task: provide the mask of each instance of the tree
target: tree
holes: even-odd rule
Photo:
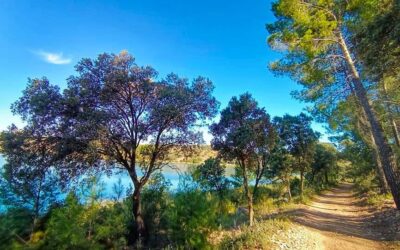
[[[294,166],[294,169],[299,171],[300,175],[300,194],[301,198],[303,197],[304,185],[304,176],[306,172],[309,168],[313,160],[315,146],[318,140],[319,134],[312,130],[311,125],[312,118],[301,112],[298,116],[292,116],[287,114],[282,117],[274,117],[274,123],[276,128],[278,132],[279,138],[284,142],[284,146],[291,155],[295,158],[296,162]]]
[[[38,132],[45,124],[46,132],[42,137],[56,141],[58,157],[62,162],[60,166],[68,176],[79,174],[90,169],[94,171],[110,170],[114,168],[122,168],[128,172],[134,186],[132,211],[135,219],[136,230],[136,239],[146,237],[146,231],[142,213],[141,196],[142,189],[152,175],[166,165],[168,152],[173,149],[186,150],[196,146],[202,142],[201,134],[195,129],[217,113],[218,103],[212,95],[213,85],[211,81],[203,77],[196,78],[191,82],[172,73],[162,80],[156,81],[157,72],[151,67],[141,67],[136,64],[134,58],[126,52],[122,52],[118,55],[110,54],[100,54],[96,60],[82,59],[76,66],[77,76],[68,77],[68,88],[60,95],[57,88],[47,82],[38,86],[45,86],[31,91],[30,85],[15,106],[20,110],[22,115],[28,118],[28,125]],[[54,100],[45,101],[53,96],[47,96],[49,91],[54,96]]]
[[[400,35],[400,27],[399,23],[400,19],[400,5],[398,1],[388,0],[379,2],[379,8],[370,9],[360,5],[355,11],[360,17],[362,24],[351,27],[355,34],[352,41],[356,45],[355,48],[357,54],[362,62],[366,72],[369,78],[378,83],[375,87],[378,91],[379,97],[378,101],[384,107],[386,115],[392,135],[398,147],[400,146],[400,135],[398,121],[400,102],[400,93],[397,87],[398,83],[400,64],[398,58],[400,51],[400,42],[398,38]]]
[[[343,140],[351,140],[359,144],[361,143],[368,147],[372,154],[372,158],[375,164],[377,174],[380,180],[382,193],[387,193],[389,191],[380,159],[379,158],[379,153],[366,117],[357,101],[356,101],[354,96],[350,96],[346,99],[339,103],[337,108],[331,113],[329,119],[327,119],[331,132],[342,136],[334,137],[336,141],[339,138],[339,143]]]
[[[351,29],[359,20],[359,16],[353,10],[358,7],[371,10],[380,7],[379,1],[336,1],[332,0],[314,1],[292,0],[280,0],[273,4],[273,12],[277,18],[276,22],[267,26],[270,35],[269,43],[273,48],[282,50],[287,52],[284,58],[277,62],[271,64],[271,69],[279,74],[287,74],[304,86],[304,90],[296,96],[301,99],[315,102],[315,108],[323,113],[333,109],[339,100],[354,93],[369,123],[379,154],[387,181],[391,189],[397,208],[400,208],[400,179],[396,171],[397,167],[394,154],[385,135],[384,131],[370,102],[366,86],[370,82],[363,77],[363,68],[352,45],[351,38],[355,36]]]
[[[379,186],[379,180],[376,172],[374,168],[373,150],[362,140],[351,138],[353,137],[345,137],[340,139],[341,152],[340,153],[340,158],[350,163],[351,168],[348,169],[346,175],[351,178],[362,192],[369,192],[375,183]]]
[[[287,150],[284,145],[284,144],[281,140],[273,151],[271,155],[271,161],[270,159],[271,168],[268,173],[268,176],[272,178],[277,178],[283,182],[286,186],[288,197],[289,202],[292,200],[291,187],[290,188],[291,183],[292,173],[294,168],[295,160],[291,154]]]
[[[335,173],[337,169],[337,152],[333,145],[326,143],[320,143],[316,145],[314,159],[312,164],[311,181],[314,181],[316,176],[320,173],[322,173],[324,177],[325,184],[328,185],[333,181],[329,180],[329,176],[335,177],[338,173]]]
[[[264,108],[259,108],[257,102],[252,98],[250,94],[246,93],[238,97],[233,97],[226,108],[222,111],[220,121],[211,125],[210,129],[211,133],[214,137],[211,143],[213,149],[218,150],[219,156],[224,159],[229,160],[235,160],[242,171],[243,183],[249,211],[249,222],[252,226],[254,217],[253,204],[253,194],[250,189],[248,180],[250,172],[259,169],[263,172],[266,167],[267,157],[270,153],[274,145],[275,139],[275,133],[269,117]]]
[[[40,216],[44,214],[51,205],[58,200],[58,196],[60,193],[60,181],[58,175],[55,173],[51,153],[47,151],[46,144],[34,139],[29,130],[18,130],[15,126],[11,126],[8,130],[4,131],[0,134],[0,153],[5,157],[6,163],[2,168],[0,182],[0,203],[7,208],[20,209],[25,209],[31,212],[32,216],[30,234],[32,235],[38,222]]]
[[[202,164],[198,166],[195,170],[193,174],[195,179],[205,191],[213,191],[217,193],[220,199],[222,199],[225,193],[228,189],[230,185],[229,181],[225,175],[225,170],[226,166],[222,165],[220,159],[216,158],[209,158]]]
[[[357,45],[355,48],[357,54],[362,61],[369,76],[371,76],[373,80],[378,81],[388,75],[397,76],[398,72],[395,70],[400,68],[400,63],[398,59],[400,46],[400,42],[398,38],[400,34],[400,5],[398,1],[392,0],[384,0],[377,3],[362,5],[355,5],[353,12],[359,16],[357,23],[351,27],[355,34],[353,37],[352,42]]]

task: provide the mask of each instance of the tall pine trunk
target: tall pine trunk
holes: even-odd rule
[[[390,146],[387,142],[387,139],[384,133],[383,129],[376,116],[370,104],[368,99],[366,90],[362,83],[354,62],[351,56],[346,43],[340,31],[338,34],[339,44],[342,50],[346,62],[351,74],[355,92],[358,99],[366,115],[371,128],[372,133],[378,148],[379,156],[382,162],[384,173],[394,199],[397,208],[400,209],[400,184],[399,177],[397,172],[397,166],[394,154]]]
[[[389,187],[387,182],[385,176],[383,168],[381,158],[380,160],[379,152],[376,145],[375,140],[371,131],[370,134],[372,143],[373,151],[373,158],[376,163],[377,167],[376,165],[378,175],[380,182],[381,189],[381,193],[388,193],[389,191]]]
[[[372,130],[370,126],[364,110],[360,106],[361,110],[359,119],[361,123],[361,125],[359,125],[359,130],[362,130],[362,125],[364,125],[366,131],[370,139],[369,141],[366,137],[364,140],[372,149],[372,155],[374,162],[375,160],[376,168],[377,172],[380,183],[381,191],[381,193],[387,193],[389,192],[389,188],[386,180],[383,168],[383,164],[380,158],[378,148],[373,135]],[[352,90],[354,95],[355,95],[354,90]]]

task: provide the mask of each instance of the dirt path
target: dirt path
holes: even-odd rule
[[[385,242],[385,230],[380,226],[371,226],[372,217],[368,208],[357,206],[358,201],[354,196],[351,184],[340,184],[339,186],[324,194],[317,196],[310,205],[306,205],[303,209],[296,210],[294,220],[298,223],[304,226],[314,234],[321,246],[317,247],[319,249],[357,250],[380,249],[392,249]]]

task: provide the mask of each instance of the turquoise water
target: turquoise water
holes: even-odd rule
[[[123,170],[118,171],[113,171],[111,175],[102,174],[100,177],[100,181],[103,190],[102,194],[105,199],[109,199],[115,196],[113,189],[114,184],[117,184],[120,178],[121,183],[125,190],[132,186],[132,182],[129,176],[127,171]],[[163,168],[162,173],[166,180],[170,182],[170,190],[173,191],[177,189],[179,182],[180,178],[183,174],[187,173],[188,167],[193,166],[193,164],[178,163],[174,163],[169,166],[171,167],[167,166]],[[227,176],[231,176],[234,171],[234,167],[228,167],[226,171]],[[0,167],[2,167],[5,162],[4,158],[0,157]],[[122,195],[125,196],[125,191]]]
[[[119,179],[121,179],[121,183],[126,189],[133,184],[126,170],[122,170],[120,171],[114,171],[110,176],[104,175],[106,174],[101,175],[100,181],[104,186],[104,197],[111,197],[113,194],[113,187],[114,183],[118,183]],[[162,171],[163,176],[171,183],[170,189],[175,191],[178,186],[179,180],[181,175],[185,173],[190,165],[191,164],[181,164],[175,163],[170,165],[173,167],[166,166]],[[5,160],[0,155],[0,167],[4,166]]]
[[[108,176],[104,174],[100,175],[101,191],[102,189],[101,195],[103,199],[111,199],[115,197],[115,193],[113,189],[114,184],[118,183],[120,179],[124,190],[122,194],[122,198],[126,196],[126,190],[132,186],[132,182],[126,170],[121,170],[119,171],[115,171],[110,175]],[[163,176],[170,182],[171,186],[169,187],[171,191],[176,190],[178,186],[180,177],[187,171],[189,164],[173,164],[172,167],[165,167],[162,171]],[[4,165],[5,161],[0,155],[0,169]],[[0,212],[3,212],[6,208],[0,203]],[[66,197],[66,193],[62,193],[59,198],[62,199]]]
[[[133,185],[129,175],[127,171],[122,170],[120,171],[116,171],[109,176],[103,174],[100,179],[104,186],[104,192],[106,197],[111,197],[113,194],[113,185],[118,183],[119,179],[121,179],[121,183],[125,189]],[[171,185],[170,188],[172,191],[177,189],[179,182],[181,176],[186,173],[190,164],[174,163],[171,168],[167,166],[163,168],[161,172],[166,180],[170,182]]]

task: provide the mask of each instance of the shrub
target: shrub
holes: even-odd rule
[[[65,206],[53,210],[50,220],[47,226],[46,235],[46,242],[49,249],[71,249],[95,247],[91,242],[86,239],[86,231],[84,225],[84,207],[79,203],[78,199],[74,193],[70,193],[66,199]]]
[[[378,185],[377,184],[376,174],[372,171],[371,170],[368,174],[364,174],[362,177],[358,178],[355,179],[355,186],[357,190],[360,194],[366,193],[372,190],[377,189]]]
[[[216,220],[216,216],[218,209],[217,200],[209,193],[202,192],[194,185],[190,184],[190,176],[186,176],[181,182],[181,184],[177,192],[174,196],[172,205],[169,210],[169,218],[172,242],[176,243],[175,247],[187,247],[197,249],[203,249],[208,247],[207,237],[217,225]]]
[[[241,232],[237,235],[227,237],[221,242],[220,247],[222,249],[271,249],[273,244],[272,239],[273,235],[280,231],[285,231],[290,228],[290,224],[287,220],[281,219],[275,219],[273,220],[268,220],[257,223],[257,222],[251,227],[247,226],[241,229]]]
[[[6,212],[0,215],[0,249],[8,249],[10,245],[17,241],[21,238],[27,238],[31,232],[31,228],[32,227],[28,226],[32,224],[32,218],[33,214],[29,210],[21,208],[21,209],[12,208]]]
[[[291,190],[292,196],[296,196],[300,195],[300,179],[296,177],[296,178],[293,179],[290,184],[290,188]]]
[[[130,208],[127,203],[115,203],[103,206],[96,212],[95,219],[93,222],[93,238],[96,242],[100,243],[110,249],[119,249],[127,245],[126,237],[128,234],[128,226],[132,219],[132,216],[130,212]]]
[[[171,199],[168,188],[171,185],[170,182],[165,179],[163,175],[159,174],[155,174],[143,191],[142,196],[142,202],[143,200],[142,208],[143,212],[144,220],[146,224],[146,228],[148,233],[148,238],[149,246],[160,247],[165,245],[167,240],[167,235],[166,235],[168,224],[168,211],[171,201]]]

